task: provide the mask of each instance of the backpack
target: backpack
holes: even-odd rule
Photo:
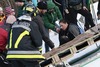
[[[81,0],[68,0],[69,5],[74,6],[75,6],[81,3],[83,1]]]

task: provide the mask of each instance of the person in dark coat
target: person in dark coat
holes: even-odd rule
[[[72,23],[68,24],[68,21],[62,20],[61,19],[59,23],[61,28],[61,29],[59,33],[59,39],[60,45],[61,45],[68,42],[69,41],[73,40],[74,38],[80,34],[80,31],[77,25]]]
[[[86,30],[90,28],[95,26],[94,21],[93,23],[92,15],[87,8],[86,1],[86,0],[74,0],[76,1],[81,1],[77,4],[76,4],[73,2],[70,1],[75,1],[73,0],[64,0],[65,2],[64,3],[64,7],[66,14],[66,19],[68,19],[70,24],[71,23],[77,24],[77,13],[79,13],[85,17],[86,22],[85,23],[85,29],[86,27],[85,31]]]
[[[38,14],[35,16],[33,16],[33,21],[35,21],[39,27],[40,32],[42,36],[42,40],[43,39],[46,44],[47,42],[47,44],[52,50],[54,48],[54,44],[50,39],[48,36],[48,35],[45,29],[43,20],[42,19],[43,13],[44,15],[46,11],[47,13],[47,5],[45,1],[41,2],[40,1],[37,5],[38,9]],[[40,8],[40,6],[41,6],[41,7]]]

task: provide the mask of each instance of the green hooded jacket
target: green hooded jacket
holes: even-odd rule
[[[48,1],[47,2],[47,7],[48,11],[42,16],[44,23],[45,28],[47,28],[55,31],[55,21],[59,20],[57,19],[61,20],[62,18],[62,17],[61,13],[58,7],[50,0]],[[53,9],[53,11],[51,13],[50,10],[51,10]]]
[[[89,11],[90,9],[90,0],[86,0],[86,6],[88,9]]]

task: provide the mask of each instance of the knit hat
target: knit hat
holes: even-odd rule
[[[40,9],[47,9],[47,2],[45,1],[40,1],[42,2],[38,2],[37,7]]]
[[[11,14],[13,12],[11,7],[10,6],[5,8],[5,13],[7,14]]]

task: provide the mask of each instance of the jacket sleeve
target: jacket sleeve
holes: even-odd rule
[[[73,35],[75,37],[79,35],[80,33],[78,26],[74,24],[70,24],[69,26],[69,30]]]
[[[31,22],[31,27],[30,25],[31,30],[30,33],[33,44],[35,47],[40,48],[42,45],[42,37],[39,30],[38,26],[35,22]]]
[[[82,0],[83,2],[83,6],[86,6],[86,0]]]
[[[54,43],[49,39],[51,38],[48,38],[47,34],[45,30],[45,29],[42,18],[38,15],[39,16],[36,16],[34,20],[37,24],[39,28],[40,32],[42,36],[42,38],[45,42],[45,43],[49,44],[48,45],[51,49],[54,48]]]
[[[62,15],[58,7],[56,5],[55,10],[57,14],[58,19],[61,20],[62,19]]]
[[[47,15],[45,15],[41,18],[43,18],[43,20],[45,28],[51,29],[51,30],[55,31],[55,25],[51,23],[50,22],[47,17]]]
[[[64,9],[67,9],[68,7],[68,0],[63,0],[63,5]]]

